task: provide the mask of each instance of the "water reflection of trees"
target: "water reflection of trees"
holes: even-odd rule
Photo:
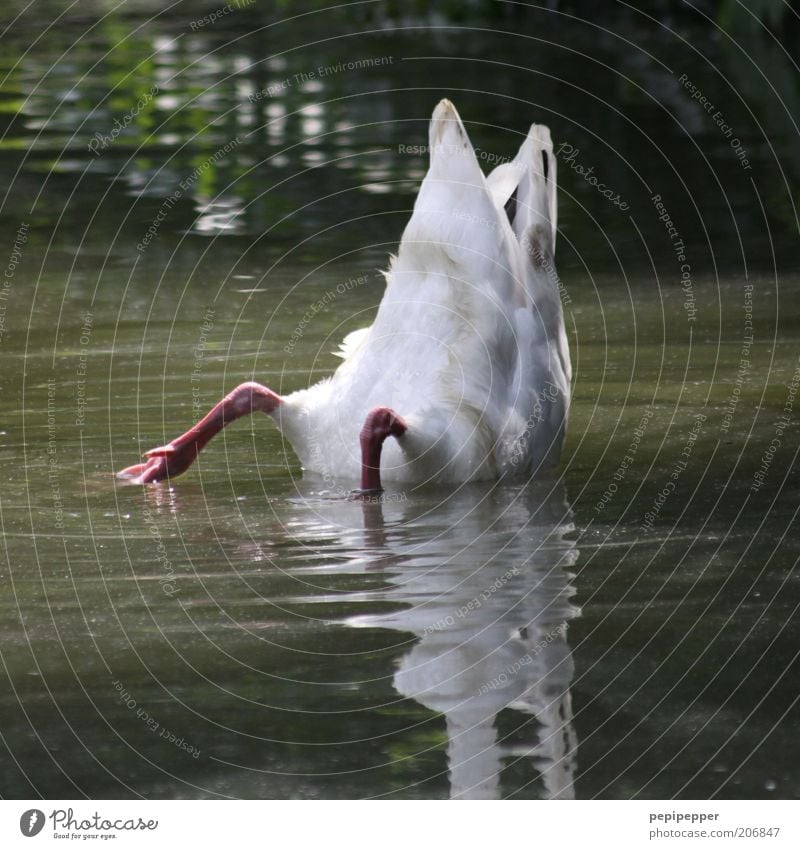
[[[727,143],[692,119],[692,99],[659,76],[658,55],[680,51],[679,65],[717,101],[754,156],[763,158],[765,137],[795,186],[800,179],[791,152],[796,147],[797,75],[786,48],[797,37],[795,19],[778,0],[748,6],[722,0],[690,9],[659,1],[616,11],[602,31],[592,26],[596,3],[554,3],[549,10],[493,3],[458,4],[460,12],[441,7],[438,25],[404,5],[402,17],[393,14],[391,4],[366,4],[333,12],[322,8],[293,24],[281,20],[281,9],[254,3],[208,26],[192,29],[192,21],[219,4],[197,4],[151,18],[153,3],[132,3],[113,13],[100,3],[81,4],[81,14],[45,31],[33,50],[30,36],[47,23],[48,2],[36,4],[41,16],[31,31],[15,28],[3,38],[8,61],[2,94],[0,155],[17,174],[7,213],[19,219],[28,197],[44,197],[42,224],[59,222],[65,245],[90,228],[93,240],[129,256],[166,199],[173,198],[168,217],[145,259],[158,264],[186,234],[243,238],[234,251],[254,245],[260,253],[298,242],[339,220],[358,219],[361,242],[394,242],[403,223],[381,215],[406,212],[425,167],[426,114],[442,92],[456,92],[478,116],[486,115],[485,81],[492,74],[491,118],[473,127],[476,144],[500,156],[516,147],[513,133],[534,118],[547,121],[576,147],[592,151],[591,161],[626,198],[642,189],[633,172],[647,168],[647,147],[625,119],[645,128],[666,147],[662,134],[681,137],[668,156],[681,173],[703,181],[707,164],[685,136],[696,136],[701,150],[726,164]],[[572,194],[603,219],[607,233],[624,226],[564,174],[565,219],[581,248],[581,219],[569,207]],[[766,150],[769,209],[792,227],[791,195]],[[110,134],[118,121],[125,127],[103,150],[90,152],[91,139]],[[642,51],[630,51],[628,38],[637,39],[641,22],[650,21]],[[753,207],[732,177],[734,207]],[[155,86],[158,94],[127,121],[137,102]],[[665,108],[681,120],[680,126],[659,126]],[[498,13],[495,29],[473,25]],[[228,154],[215,157],[233,139],[242,140]],[[636,91],[651,93],[656,101],[638,102]],[[581,47],[565,62],[566,43]],[[312,258],[319,247],[313,242],[303,247]],[[459,38],[460,26],[469,27],[469,39]],[[523,114],[519,98],[533,98]],[[400,153],[399,146],[422,150]]]

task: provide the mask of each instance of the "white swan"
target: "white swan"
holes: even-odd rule
[[[443,99],[434,111],[430,126],[430,166],[387,276],[387,286],[373,326],[348,335],[341,348],[342,363],[330,379],[283,397],[256,383],[241,384],[187,433],[145,454],[147,462],[124,469],[119,475],[146,484],[183,473],[210,438],[235,419],[257,410],[270,414],[307,469],[332,478],[360,478],[363,492],[380,491],[382,478],[405,482],[456,482],[491,479],[508,474],[529,475],[558,462],[564,437],[569,404],[571,366],[554,263],[556,228],[556,165],[548,128],[533,124],[516,157],[484,177],[455,106]]]

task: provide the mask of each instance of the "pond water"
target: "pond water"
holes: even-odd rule
[[[798,668],[797,408],[800,277],[796,259],[796,71],[778,44],[758,36],[742,64],[736,45],[693,18],[666,28],[630,11],[600,25],[545,11],[484,22],[388,21],[363,11],[283,23],[256,5],[201,27],[190,15],[149,19],[143,3],[105,16],[90,3],[85,18],[56,22],[46,15],[4,34],[0,159],[3,181],[1,486],[2,797],[295,798],[796,798]],[[183,430],[235,384],[253,378],[285,393],[332,373],[339,339],[369,322],[380,300],[388,254],[396,247],[426,165],[427,119],[441,95],[454,99],[486,167],[513,153],[531,120],[550,124],[559,154],[559,270],[575,375],[570,429],[561,468],[543,481],[387,491],[382,504],[344,501],[306,474],[270,422],[253,418],[223,431],[188,474],[166,486],[119,486],[111,474]]]

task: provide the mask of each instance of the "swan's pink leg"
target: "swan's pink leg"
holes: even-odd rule
[[[213,408],[206,416],[189,430],[166,445],[149,450],[144,455],[148,462],[131,466],[118,473],[117,477],[131,479],[135,483],[143,484],[156,482],[182,474],[194,461],[206,443],[226,425],[238,418],[259,411],[270,414],[283,402],[280,396],[258,383],[248,382],[237,387]]]
[[[398,438],[404,435],[408,429],[406,423],[399,415],[389,408],[385,407],[376,407],[367,416],[360,435],[362,458],[361,490],[356,493],[365,495],[382,491],[380,476],[380,462],[382,447],[385,439],[391,436]]]

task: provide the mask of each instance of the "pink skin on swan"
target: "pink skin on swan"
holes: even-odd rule
[[[284,400],[271,390],[255,382],[249,382],[240,385],[215,406],[206,416],[189,430],[166,445],[149,450],[144,455],[148,462],[131,466],[118,473],[117,477],[130,479],[137,484],[156,483],[180,475],[188,469],[204,446],[230,422],[257,411],[272,414]],[[380,479],[380,461],[383,443],[389,436],[399,437],[406,433],[407,426],[401,417],[389,408],[377,407],[368,414],[360,435],[362,459],[361,490],[356,493],[366,495],[382,491]]]
[[[118,473],[117,477],[133,479],[134,483],[142,484],[153,483],[179,475],[186,471],[209,440],[231,422],[243,416],[259,411],[269,414],[275,411],[282,402],[282,398],[269,389],[253,381],[240,385],[215,406],[206,416],[189,430],[166,445],[149,450],[144,455],[149,462],[131,466]]]
[[[380,461],[383,443],[389,436],[400,437],[404,435],[408,429],[404,420],[392,410],[386,407],[376,407],[368,414],[360,434],[362,458],[361,493],[366,494],[383,491],[380,480]]]

